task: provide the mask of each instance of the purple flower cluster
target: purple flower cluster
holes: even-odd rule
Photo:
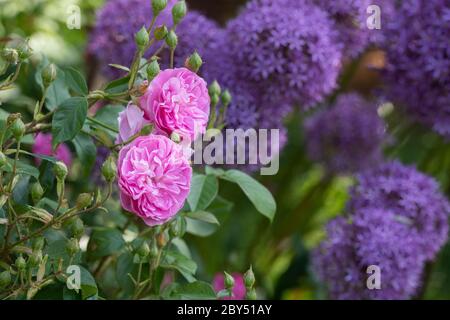
[[[326,13],[317,7],[304,1],[297,1],[295,5],[281,5],[277,2],[263,1],[256,0],[252,2],[242,11],[240,15],[229,23],[226,30],[227,44],[235,66],[233,71],[235,77],[254,84],[262,95],[264,100],[275,101],[285,101],[290,104],[298,102],[306,108],[314,105],[335,89],[337,79],[341,66],[341,51],[335,41],[334,33]],[[288,4],[294,1],[283,0]]]
[[[359,171],[369,167],[377,163],[382,157],[381,146],[385,136],[384,123],[377,114],[376,106],[355,93],[340,95],[336,102],[330,109],[320,112],[307,120],[305,124],[306,134],[307,148],[310,159],[324,164],[330,172],[339,173],[351,173]]]
[[[314,251],[313,262],[316,272],[320,279],[326,283],[330,296],[337,299],[408,299],[416,294],[420,286],[425,263],[433,259],[447,240],[448,234],[448,216],[450,212],[450,204],[440,192],[439,187],[435,180],[417,171],[413,168],[404,166],[397,162],[391,162],[363,173],[359,178],[358,185],[351,190],[352,197],[348,207],[349,216],[339,217],[331,221],[327,227],[327,239]],[[374,265],[379,266],[381,274],[381,290],[369,290],[366,285],[368,277],[367,268]]]
[[[387,42],[386,46],[388,65],[385,75],[387,95],[394,101],[404,106],[408,113],[437,132],[445,136],[450,136],[450,47],[449,43],[450,35],[450,2],[446,0],[405,0],[397,7],[396,18],[386,25]]]

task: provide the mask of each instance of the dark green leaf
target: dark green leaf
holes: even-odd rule
[[[62,142],[66,141],[71,140],[76,136],[83,126],[86,119],[87,114],[88,104],[86,98],[78,97],[73,97],[63,102],[57,109],[53,117],[52,124],[53,146],[55,146]]]
[[[262,185],[256,180],[250,176],[243,172],[236,170],[229,170],[221,177],[224,179],[238,184],[243,191],[259,212],[268,218],[272,221],[274,217],[276,210],[276,204],[274,199],[271,193]]]
[[[90,273],[90,272],[81,266],[77,266],[80,267],[81,275],[81,285],[82,299],[84,300],[89,298],[96,297],[98,293],[98,290],[97,285],[94,278]]]
[[[216,299],[216,294],[214,290],[210,284],[202,281],[197,281],[185,284],[177,287],[172,294],[174,298],[188,300],[197,300]]]
[[[95,162],[97,154],[97,150],[96,146],[92,140],[92,138],[86,134],[80,132],[73,141],[77,155],[83,165],[82,169],[84,177],[85,176],[89,175]]]
[[[103,107],[95,114],[95,119],[104,123],[113,128],[118,129],[118,116],[120,112],[124,110],[124,107],[120,105],[107,105]]]
[[[18,174],[22,174],[31,176],[38,180],[39,176],[39,170],[33,166],[19,160],[16,165],[16,173]],[[10,158],[8,158],[8,163],[2,169],[7,172],[11,173],[13,170],[13,166],[14,160]]]
[[[192,180],[191,185],[191,190],[187,200],[191,208],[191,211],[195,211],[204,210],[214,199],[218,193],[218,182],[216,177],[212,175],[195,175]]]
[[[104,91],[107,93],[111,94],[115,94],[120,93],[127,91],[128,87],[128,83],[131,77],[127,76],[126,77],[120,78],[113,81],[107,84]]]
[[[210,212],[202,211],[198,211],[196,212],[188,212],[186,216],[192,219],[201,221],[212,224],[216,224],[218,225],[220,224],[216,217],[211,213]]]
[[[94,257],[101,257],[109,255],[116,253],[119,253],[121,249],[125,246],[125,242],[120,231],[116,229],[104,228],[95,228],[91,236],[89,243],[89,248],[90,254]]]
[[[209,236],[215,232],[218,228],[219,227],[215,224],[208,223],[203,221],[191,219],[192,218],[186,218],[186,232],[201,237],[205,237]]]
[[[66,83],[69,87],[71,89],[75,92],[80,95],[86,96],[88,93],[88,88],[86,82],[84,78],[81,74],[80,72],[73,68],[65,68],[64,71]]]
[[[180,272],[185,278],[189,282],[194,282],[195,280],[194,275],[197,269],[197,265],[194,261],[178,252],[173,250],[169,250],[165,256],[161,264],[161,267],[170,269],[174,269]]]

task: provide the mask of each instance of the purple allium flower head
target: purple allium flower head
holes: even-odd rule
[[[447,239],[448,235],[448,219],[450,212],[450,203],[440,191],[438,183],[431,177],[419,172],[415,168],[402,165],[398,162],[390,162],[369,170],[361,174],[358,179],[358,183],[351,191],[352,197],[348,207],[349,211],[356,215],[362,210],[369,207],[374,207],[393,212],[396,216],[407,224],[411,233],[418,241],[416,254],[430,260],[434,258]]]
[[[236,78],[241,78],[248,82],[254,83],[260,90],[265,100],[291,102],[300,102],[303,107],[309,107],[320,101],[335,88],[337,79],[341,66],[341,52],[335,40],[335,34],[326,13],[317,7],[300,0],[293,6],[285,6],[257,0],[252,2],[242,11],[240,15],[229,23],[227,27],[227,44],[235,66]]]
[[[386,27],[386,47],[388,64],[385,74],[387,94],[394,101],[405,107],[406,111],[421,122],[433,128],[433,130],[445,136],[450,136],[450,46],[449,42],[450,36],[450,0],[405,0],[397,7],[396,18],[389,22]]]
[[[128,67],[132,62],[136,48],[134,37],[135,33],[144,26],[149,27],[152,19],[151,1],[145,0],[110,0],[97,12],[96,24],[91,35],[88,47],[88,51],[96,57],[102,64],[102,71],[107,75],[111,77],[119,76],[122,72],[119,70],[108,66],[108,64],[120,64]],[[167,6],[159,15],[155,24],[157,26],[164,24],[168,27],[172,27],[172,21],[171,8],[176,0],[169,0]],[[148,51],[151,54],[161,44],[157,43],[152,46]]]
[[[332,298],[341,299],[407,299],[414,296],[420,286],[425,263],[435,258],[438,251],[446,242],[448,234],[448,216],[450,212],[450,205],[441,193],[435,180],[417,171],[413,168],[404,166],[397,162],[390,162],[370,170],[360,175],[357,186],[352,189],[347,218],[339,217],[331,221],[327,227],[327,239],[313,252],[313,264],[319,279],[325,283]],[[374,265],[379,266],[381,274],[381,290],[368,290],[366,284],[368,277],[367,268]]]
[[[382,156],[381,147],[385,134],[384,125],[382,120],[377,113],[376,106],[355,93],[340,95],[335,104],[328,110],[322,111],[308,119],[305,124],[308,155],[312,160],[324,163],[330,172],[341,173],[349,173],[356,172],[369,167],[378,162]]]

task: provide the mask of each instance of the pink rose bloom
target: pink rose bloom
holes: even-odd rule
[[[148,136],[142,136],[122,148],[119,153],[118,166],[118,173],[121,205],[124,209],[136,214],[144,220],[147,225],[151,226],[160,225],[171,219],[183,206],[189,192],[192,175],[192,170],[187,159],[184,155],[182,146],[177,144],[165,136],[152,134]]]
[[[119,127],[119,133],[116,140],[116,143],[122,143],[128,140],[134,135],[140,132],[144,125],[150,123],[144,119],[144,112],[137,106],[130,103],[125,110],[119,113],[118,121]]]
[[[161,72],[150,84],[145,93],[140,100],[141,107],[144,111],[146,119],[154,123],[158,130],[170,136],[172,132],[178,133],[181,137],[188,138],[192,141],[200,134],[205,132],[209,117],[210,105],[210,99],[206,82],[196,74],[185,68],[179,68],[177,69],[167,69]]]
[[[226,297],[222,299],[224,300],[245,300],[246,290],[243,275],[239,273],[234,273],[230,275],[232,275],[235,281],[233,289],[233,297]],[[222,273],[217,273],[214,278],[213,281],[213,286],[216,293],[220,292],[220,291],[225,289],[224,278],[224,274]]]
[[[72,163],[72,156],[70,150],[66,144],[60,144],[57,148],[55,152],[52,151],[52,134],[38,133],[35,137],[34,143],[32,149],[33,153],[42,155],[51,156],[55,157],[58,160],[63,162],[69,169]],[[35,160],[37,166],[41,163],[41,159],[37,158]]]

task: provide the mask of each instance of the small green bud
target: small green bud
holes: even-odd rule
[[[26,262],[24,258],[21,256],[20,256],[16,259],[15,264],[16,268],[17,267],[19,271],[21,271],[25,270],[26,266]]]
[[[194,52],[186,61],[185,66],[190,70],[194,72],[198,72],[201,67],[203,63],[201,56],[196,52]]]
[[[219,84],[215,79],[210,85],[208,89],[210,96],[214,96],[215,95],[220,96],[221,92],[221,88]]]
[[[160,66],[157,60],[153,60],[153,61],[149,63],[146,70],[147,72],[147,77],[149,81],[153,80],[160,72]]]
[[[179,216],[173,220],[170,225],[169,233],[172,238],[182,238],[184,235],[186,231],[186,221],[184,218],[184,217]]]
[[[229,274],[226,272],[224,272],[225,278],[224,277],[224,282],[225,288],[230,290],[233,289],[234,285],[235,282],[233,277]]]
[[[63,180],[67,177],[68,171],[67,167],[63,162],[59,161],[55,163],[54,166],[53,170],[56,177],[58,179],[62,181]]]
[[[34,183],[33,183],[31,187],[31,196],[34,204],[38,203],[41,199],[44,193],[44,191],[40,183],[38,182]]]
[[[138,249],[136,253],[142,258],[144,258],[148,256],[150,252],[150,248],[148,244],[145,242],[143,242],[141,246]]]
[[[215,107],[218,103],[220,98],[219,97],[217,94],[215,94],[211,96],[211,105]]]
[[[105,179],[107,182],[111,182],[115,179],[117,172],[117,167],[114,158],[111,156],[107,158],[102,167],[102,174]]]
[[[253,287],[252,289],[248,290],[246,294],[246,299],[249,300],[256,300],[257,298],[256,291]]]
[[[228,106],[231,102],[232,101],[232,97],[229,91],[230,90],[224,90],[224,91],[221,96],[221,101],[224,106]]]
[[[248,271],[244,274],[244,283],[246,288],[249,289],[253,287],[255,283],[255,277],[251,266]]]
[[[168,34],[168,28],[164,25],[163,25],[156,28],[155,27],[154,35],[155,39],[159,41],[165,39]]]
[[[149,42],[149,35],[144,25],[135,35],[135,40],[136,44],[140,51],[143,51],[148,44]]]
[[[0,288],[4,288],[8,286],[11,282],[11,275],[9,271],[2,271],[4,272],[0,273]]]
[[[173,142],[178,143],[181,141],[181,138],[179,134],[174,131],[174,132],[171,133],[170,138]]]
[[[22,60],[26,60],[27,59],[32,55],[32,51],[28,44],[29,43],[26,43],[17,48],[19,54],[19,58]]]
[[[0,168],[7,164],[7,158],[4,153],[0,151]]]
[[[178,43],[178,38],[176,34],[173,30],[170,30],[166,38],[166,42],[170,49],[175,49]]]
[[[79,218],[76,218],[72,223],[70,227],[71,232],[74,237],[79,238],[83,235],[84,231],[84,225],[83,221]]]
[[[32,246],[33,251],[38,251],[42,250],[45,244],[45,239],[42,237],[38,237],[34,239]]]
[[[42,260],[42,252],[41,250],[37,250],[32,253],[29,258],[28,261],[30,267],[33,268],[38,266]]]
[[[172,11],[172,15],[174,24],[176,25],[186,16],[187,10],[186,2],[183,0],[178,2],[173,6]]]
[[[146,136],[152,133],[153,129],[153,125],[149,124],[147,125],[146,125],[141,129],[140,134],[142,136]]]
[[[21,119],[19,118],[17,118],[11,125],[11,131],[16,140],[20,140],[23,136],[25,133],[26,129],[25,125]]]
[[[57,70],[55,65],[53,64],[49,64],[41,71],[41,75],[43,84],[46,88],[56,79],[57,75]]]
[[[158,249],[157,243],[154,241],[153,240],[150,247],[150,251],[149,253],[151,258],[156,258],[158,255],[159,250]]]
[[[92,194],[88,193],[83,193],[78,195],[75,206],[76,206],[77,209],[82,209],[87,207],[91,204],[93,199]]]
[[[155,17],[159,15],[159,13],[165,9],[167,5],[167,0],[152,0],[152,8],[153,16]]]
[[[17,64],[19,60],[19,54],[17,50],[16,49],[8,48],[4,48],[2,51],[2,56],[5,61],[11,64]]]
[[[69,256],[73,256],[79,251],[80,247],[79,248],[79,243],[78,239],[74,238],[72,238],[67,242],[66,246],[66,250],[69,255]]]

